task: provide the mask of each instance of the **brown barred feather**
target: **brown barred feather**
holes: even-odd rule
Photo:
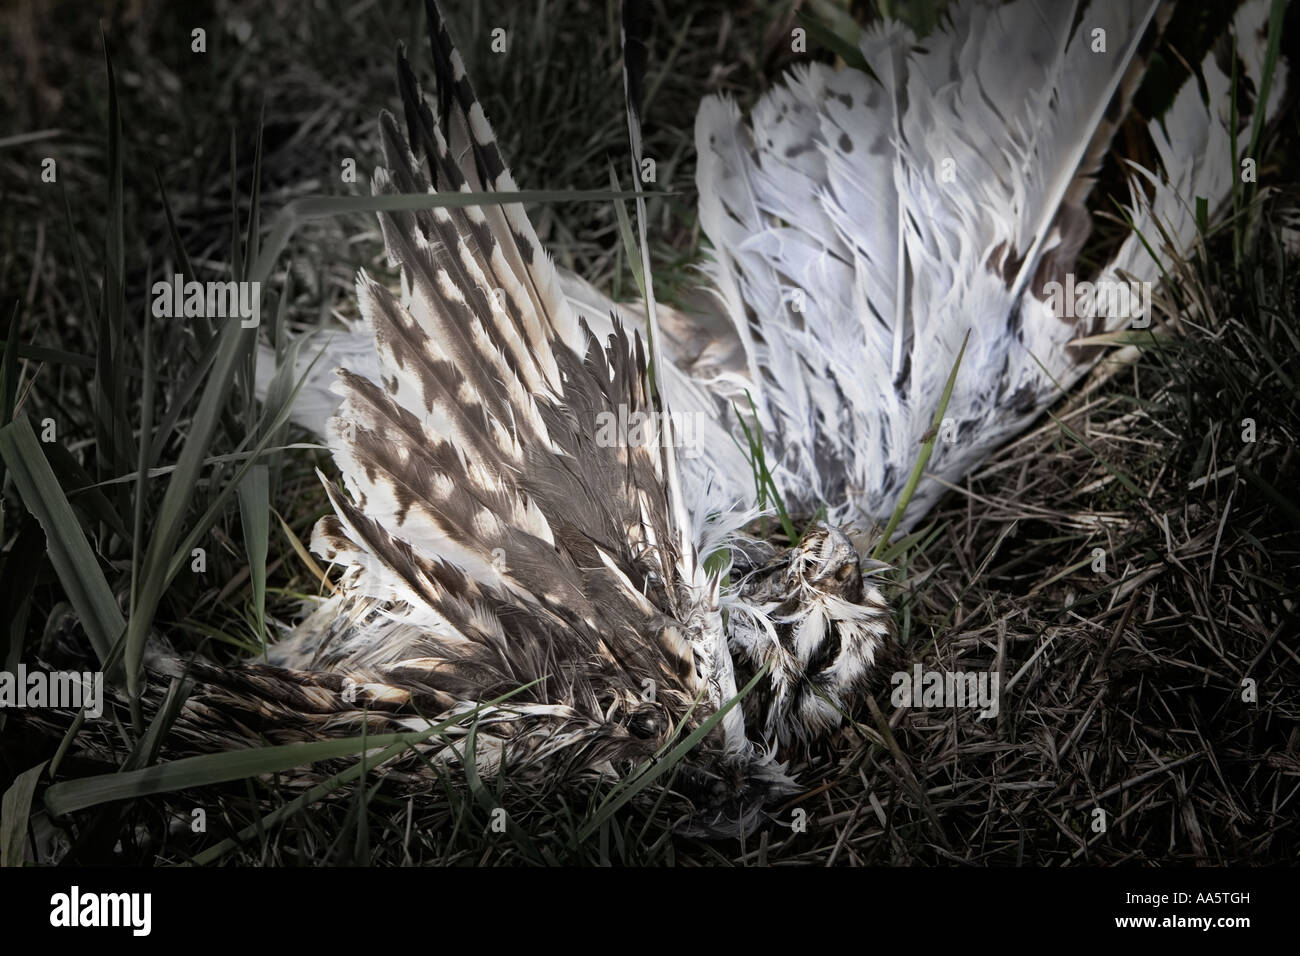
[[[335,592],[260,661],[225,667],[153,652],[146,712],[157,712],[167,686],[188,691],[164,748],[165,756],[425,728],[453,717],[458,723],[419,747],[433,763],[459,763],[473,713],[478,768],[556,779],[625,773],[701,726],[737,696],[732,653],[747,675],[770,669],[751,704],[729,710],[697,745],[677,781],[695,792],[712,828],[748,818],[767,797],[794,789],[776,753],[832,726],[857,699],[890,631],[883,597],[863,582],[856,552],[839,532],[817,530],[755,577],[749,604],[732,594],[730,644],[722,615],[721,570],[705,571],[698,549],[705,540],[684,505],[664,400],[648,378],[646,347],[613,316],[580,316],[561,292],[557,272],[519,203],[497,203],[490,194],[474,205],[385,210],[378,215],[388,256],[401,272],[396,292],[362,272],[356,283],[360,309],[373,343],[374,372],[340,368],[336,388],[344,398],[328,434],[342,484],[323,479],[334,512],[319,521],[310,544],[317,555],[345,568]],[[397,71],[409,141],[386,111],[378,123],[385,165],[372,176],[377,194],[511,193],[515,186],[435,4],[427,4],[441,106],[435,117],[399,47]],[[407,754],[378,769],[398,781],[427,786],[428,764]],[[600,423],[642,418],[642,440],[606,434]],[[301,769],[303,783],[334,771],[327,765]]]

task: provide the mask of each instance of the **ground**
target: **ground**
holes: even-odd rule
[[[637,799],[611,811],[609,789],[536,792],[505,781],[446,779],[437,790],[410,798],[369,777],[326,798],[265,778],[98,806],[62,820],[78,861],[329,862],[953,863],[1286,862],[1300,852],[1298,688],[1300,359],[1295,244],[1294,105],[1260,163],[1262,186],[1249,213],[1209,232],[1203,247],[1156,296],[1162,335],[1138,337],[949,495],[898,555],[886,579],[908,665],[999,674],[1001,712],[983,719],[971,708],[896,708],[885,691],[820,756],[807,790],[741,841],[707,841],[675,834],[676,800]],[[378,107],[399,108],[392,59],[399,39],[428,78],[419,4],[166,4],[19,4],[4,13],[14,56],[0,56],[6,122],[0,134],[0,324],[7,324],[1,412],[56,429],[45,457],[71,503],[69,527],[88,542],[118,615],[145,606],[175,646],[224,659],[253,652],[323,586],[302,544],[327,506],[313,469],[331,467],[306,436],[260,419],[244,357],[206,349],[202,331],[154,320],[145,335],[146,289],[177,269],[212,278],[257,274],[286,204],[299,197],[365,195]],[[627,166],[616,3],[494,3],[447,7],[471,72],[523,189],[604,189]],[[650,202],[656,287],[669,301],[693,285],[700,240],[693,213],[692,118],[700,94],[727,90],[747,104],[790,63],[791,4],[663,4],[657,8],[645,128],[663,196]],[[264,271],[275,304],[272,335],[353,314],[356,268],[384,271],[378,227],[369,213],[347,213],[297,223]],[[0,542],[5,666],[86,633],[48,555],[55,553],[7,466]],[[634,289],[610,202],[536,205],[533,221],[559,261],[619,297]],[[1205,12],[1176,22],[1138,105],[1154,111],[1222,24]],[[100,771],[13,723],[0,727],[0,786],[49,759],[60,781]],[[240,451],[266,440],[265,510],[232,492]],[[833,15],[868,21],[874,11],[812,2],[810,54],[830,61]],[[198,528],[206,545],[206,571],[165,578],[166,562]],[[137,766],[154,742],[122,727]],[[51,838],[38,790],[29,832]],[[924,28],[933,4],[896,10]],[[516,824],[501,835],[490,827],[496,805]],[[511,38],[505,56],[489,49],[497,25]],[[1118,148],[1141,159],[1141,142],[1127,130]],[[57,183],[42,182],[43,159],[57,161]],[[206,810],[207,833],[190,828],[194,808]],[[194,53],[194,28],[205,29],[206,52]],[[100,37],[112,55],[114,101]],[[1115,185],[1112,158],[1101,189]],[[362,174],[344,182],[348,159]]]

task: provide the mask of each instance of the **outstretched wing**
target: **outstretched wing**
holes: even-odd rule
[[[673,435],[662,405],[649,389],[642,346],[616,324],[608,342],[597,342],[562,293],[556,271],[520,205],[484,198],[478,202],[394,209],[379,214],[388,255],[401,272],[400,294],[363,273],[356,284],[363,318],[373,337],[377,377],[341,369],[342,406],[330,425],[330,444],[346,490],[328,488],[335,513],[319,522],[311,545],[319,554],[348,568],[338,597],[276,652],[277,663],[346,673],[467,702],[487,700],[528,682],[539,682],[502,708],[498,719],[527,718],[528,738],[551,752],[557,737],[604,758],[650,753],[682,720],[700,721],[736,692],[718,610],[717,580],[703,572],[668,450]],[[373,175],[376,194],[510,193],[517,191],[437,9],[429,4],[430,30],[447,112],[435,117],[399,52],[399,71],[408,128],[440,188],[432,188],[392,115],[379,118],[386,166]],[[745,749],[743,727],[731,718],[718,747],[735,753]],[[346,626],[321,627],[322,620],[350,617]]]
[[[714,96],[703,103],[696,124],[701,223],[714,248],[710,270],[719,302],[741,346],[719,405],[728,408],[738,389],[754,393],[761,425],[776,448],[776,477],[791,508],[811,513],[825,503],[839,520],[885,519],[894,509],[964,337],[971,335],[947,414],[952,424],[929,462],[929,474],[908,511],[909,524],[923,515],[944,489],[1029,421],[1094,362],[1097,350],[1069,347],[1070,341],[1123,323],[1091,302],[1068,314],[1049,305],[1051,282],[1073,274],[1090,225],[1086,205],[1091,182],[1142,73],[1143,43],[1151,43],[1169,12],[1156,1],[1100,0],[1084,4],[1017,0],[1008,4],[966,0],[922,44],[900,23],[882,23],[865,32],[860,48],[875,74],[814,64],[798,67],[758,103],[746,125],[733,102]],[[1229,149],[1206,149],[1227,135],[1221,72],[1208,60],[1204,70],[1214,100],[1207,111],[1191,80],[1161,129],[1152,124],[1164,175],[1142,173],[1155,184],[1153,200],[1134,188],[1138,224],[1175,219],[1168,256],[1186,248],[1196,195],[1218,204],[1228,192]],[[1135,236],[1107,272],[1076,279],[1156,279],[1160,268]],[[1259,48],[1258,21],[1266,3],[1247,4],[1256,32],[1238,43]]]

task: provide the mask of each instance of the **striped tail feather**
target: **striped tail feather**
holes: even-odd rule
[[[718,575],[705,573],[696,550],[697,534],[671,500],[673,477],[662,402],[649,388],[645,350],[617,321],[607,320],[609,340],[599,340],[563,295],[560,279],[518,204],[481,204],[380,213],[389,258],[402,270],[400,295],[362,273],[357,293],[378,366],[373,375],[340,370],[341,406],[328,435],[345,489],[327,486],[335,513],[319,522],[311,545],[318,555],[348,567],[336,596],[272,652],[272,661],[284,667],[365,673],[404,688],[415,680],[468,706],[529,682],[538,682],[499,709],[530,729],[511,738],[509,753],[554,755],[561,737],[586,754],[585,738],[619,741],[599,752],[626,761],[647,756],[683,727],[696,726],[736,693],[719,610]],[[398,64],[407,124],[443,190],[432,188],[391,114],[380,117],[385,166],[373,176],[376,193],[516,192],[437,9],[430,18],[435,55],[453,86],[448,123],[435,118],[403,56]],[[737,709],[702,746],[727,761],[749,761],[751,750]],[[601,424],[640,419],[643,435],[602,440]],[[459,162],[453,142],[468,137],[472,169]]]
[[[397,290],[362,271],[356,282],[362,322],[332,339],[301,344],[281,376],[314,360],[308,394],[339,364],[333,401],[317,395],[311,411],[326,436],[342,482],[323,479],[333,512],[318,523],[310,545],[319,556],[344,568],[335,593],[270,650],[264,663],[190,671],[197,685],[177,721],[177,740],[197,749],[261,739],[287,740],[404,728],[418,730],[512,692],[510,699],[476,715],[479,769],[558,776],[625,772],[710,718],[738,692],[722,618],[721,569],[704,570],[703,555],[721,543],[739,518],[718,521],[684,508],[667,405],[649,382],[645,349],[601,295],[577,283],[578,309],[520,205],[493,198],[517,190],[438,9],[429,3],[430,37],[440,82],[437,114],[399,48],[397,64],[406,130],[386,111],[378,123],[384,163],[371,178],[376,195],[428,194],[432,201],[378,214],[389,262],[401,272]],[[736,706],[698,743],[684,778],[707,798],[751,813],[764,795],[792,788],[781,766],[747,738],[741,709]],[[428,744],[435,757],[462,760],[461,728]],[[480,194],[481,202],[438,204],[437,196]],[[163,657],[154,671],[180,673],[180,663]],[[712,398],[687,381],[702,406]],[[718,444],[730,438],[716,424]]]
[[[698,335],[702,322],[713,318],[708,311],[688,313],[660,303],[656,305],[667,360],[659,366],[657,378],[673,420],[679,423],[674,438],[681,462],[684,497],[696,536],[715,530],[722,515],[733,527],[743,526],[752,515],[743,507],[754,487],[749,459],[718,413],[715,371],[729,367],[734,355],[718,348],[715,337],[724,327],[711,323],[707,335]],[[278,360],[274,347],[259,344],[256,372],[256,391],[260,401],[268,401],[275,381],[284,394],[297,387],[290,411],[293,423],[324,440],[343,400],[335,385],[340,367],[375,382],[381,374],[372,334],[363,322],[349,322],[341,327],[304,332],[293,340],[283,360]],[[628,329],[646,329],[647,318],[640,302],[615,302],[577,274],[559,267],[560,287],[572,310],[587,322],[597,342],[608,341],[617,323]],[[745,405],[746,399],[743,387],[730,394],[730,401]]]
[[[159,743],[158,756],[167,760],[253,747],[303,744],[333,738],[357,738],[385,734],[436,731],[383,763],[373,762],[369,768],[402,790],[428,791],[428,761],[449,765],[464,763],[471,725],[476,731],[475,766],[481,774],[494,774],[503,768],[516,776],[560,780],[618,769],[645,747],[629,748],[629,728],[612,719],[593,720],[579,706],[522,698],[513,679],[495,674],[503,700],[471,701],[469,697],[492,684],[484,663],[461,659],[435,670],[433,659],[416,659],[388,666],[302,669],[252,662],[230,667],[159,651],[146,662],[150,682],[139,705],[150,722],[180,694],[180,711]],[[122,741],[116,734],[87,728],[77,737],[76,752],[83,758],[120,766]],[[79,715],[74,709],[46,708],[17,715],[24,724],[50,736],[63,737]],[[320,782],[350,764],[353,758],[304,765],[279,773],[280,780],[298,787]],[[105,712],[125,715],[131,708],[124,696],[106,687]],[[653,727],[653,713],[630,714],[634,740]],[[697,785],[712,787],[712,782],[702,774]]]
[[[440,83],[439,95],[446,104],[441,120],[449,131],[450,146],[435,123],[425,124],[429,112],[421,103],[418,89],[412,89],[410,68],[399,68],[399,79],[407,116],[418,121],[421,145],[441,176],[446,176],[449,187],[466,192],[514,192],[519,191],[502,157],[492,129],[473,90],[460,55],[435,0],[425,0],[430,42]],[[508,303],[525,315],[520,291],[532,301],[533,311],[551,324],[551,334],[579,354],[585,347],[575,315],[560,292],[558,274],[520,203],[476,207],[467,213],[476,240],[486,241],[488,234],[502,237],[496,247],[502,260],[492,260],[494,277],[517,282],[504,286]],[[541,329],[529,329],[528,343],[544,354],[547,344]],[[474,163],[462,163],[459,157],[467,146]]]

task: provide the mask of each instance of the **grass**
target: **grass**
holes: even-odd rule
[[[366,185],[340,179],[343,160],[372,165],[376,108],[396,106],[392,43],[420,37],[419,4],[316,4],[308,17],[273,2],[257,13],[217,0],[183,16],[166,4],[52,5],[31,28],[46,42],[1,66],[18,136],[0,140],[0,313],[7,321],[0,369],[4,500],[0,594],[4,667],[92,648],[101,662],[118,662],[135,711],[49,739],[15,723],[0,724],[1,853],[18,858],[16,819],[32,811],[28,834],[57,834],[74,862],[720,864],[1254,862],[1294,861],[1297,689],[1297,510],[1300,362],[1294,257],[1283,249],[1281,216],[1296,194],[1260,189],[1246,215],[1214,233],[1161,294],[1175,334],[1139,339],[1043,421],[955,489],[925,526],[884,551],[904,651],[930,668],[998,672],[1004,689],[1002,713],[988,721],[965,710],[891,708],[884,696],[818,756],[804,791],[743,840],[712,843],[673,832],[692,810],[671,790],[673,754],[620,785],[534,787],[434,770],[406,741],[367,740],[396,750],[358,761],[345,746],[307,782],[277,763],[208,770],[146,798],[144,780],[187,770],[157,759],[185,683],[144,688],[137,683],[150,635],[163,634],[178,651],[227,662],[255,652],[327,585],[301,547],[327,506],[313,470],[329,460],[252,399],[251,333],[148,317],[146,290],[161,277],[261,277],[270,342],[352,311],[355,269],[386,272]],[[615,3],[491,4],[454,18],[468,66],[522,187],[535,189],[532,218],[557,259],[601,287],[632,295],[639,266],[608,183],[626,149]],[[659,166],[645,213],[657,296],[672,303],[697,281],[691,120],[701,90],[726,90],[749,102],[789,63],[790,5],[748,4],[725,14],[666,3],[649,61],[644,150]],[[388,758],[423,775],[417,788],[371,771]],[[485,39],[494,25],[507,26],[518,56],[493,56]],[[1293,131],[1259,165],[1274,186]],[[933,21],[936,3],[897,10],[920,26]],[[834,23],[844,4],[809,4],[817,23]],[[208,27],[208,54],[189,53],[190,29]],[[606,201],[554,203],[560,191],[600,193]],[[58,183],[40,182],[40,159],[58,161]],[[806,834],[787,826],[795,807],[812,819]],[[504,808],[511,826],[496,833],[493,809]],[[1255,680],[1256,702],[1240,700],[1244,679]],[[1092,832],[1095,808],[1106,812],[1107,832]],[[1255,421],[1255,442],[1241,441],[1244,419]],[[1095,547],[1106,553],[1106,571],[1093,573]],[[60,440],[38,441],[48,418]]]
[[[1290,859],[1298,845],[1289,807],[1295,788],[1288,767],[1296,705],[1295,606],[1300,540],[1276,490],[1300,478],[1291,448],[1300,422],[1292,387],[1300,356],[1280,314],[1294,314],[1297,280],[1285,257],[1264,255],[1244,285],[1218,263],[1232,263],[1232,237],[1214,236],[1206,260],[1188,265],[1191,280],[1166,307],[1186,316],[1192,295],[1207,297],[1215,310],[1204,328],[1142,350],[1132,365],[1100,367],[1097,386],[1083,392],[971,477],[935,519],[948,525],[947,540],[918,553],[909,571],[913,619],[953,621],[934,644],[934,662],[946,670],[997,669],[1003,676],[1003,711],[993,723],[962,713],[897,712],[899,746],[929,773],[929,791],[950,839],[978,862],[1234,862]],[[1267,408],[1269,439],[1242,443],[1240,419]],[[1107,833],[1092,832],[1090,814],[1099,807],[1108,815]],[[1259,483],[1234,478],[1229,462],[1260,475]],[[1256,680],[1258,700],[1241,700],[1246,678]],[[916,831],[929,819],[914,806],[906,816]],[[1106,569],[1094,573],[1093,548],[1106,553]],[[917,860],[914,848],[898,846],[895,859]]]

